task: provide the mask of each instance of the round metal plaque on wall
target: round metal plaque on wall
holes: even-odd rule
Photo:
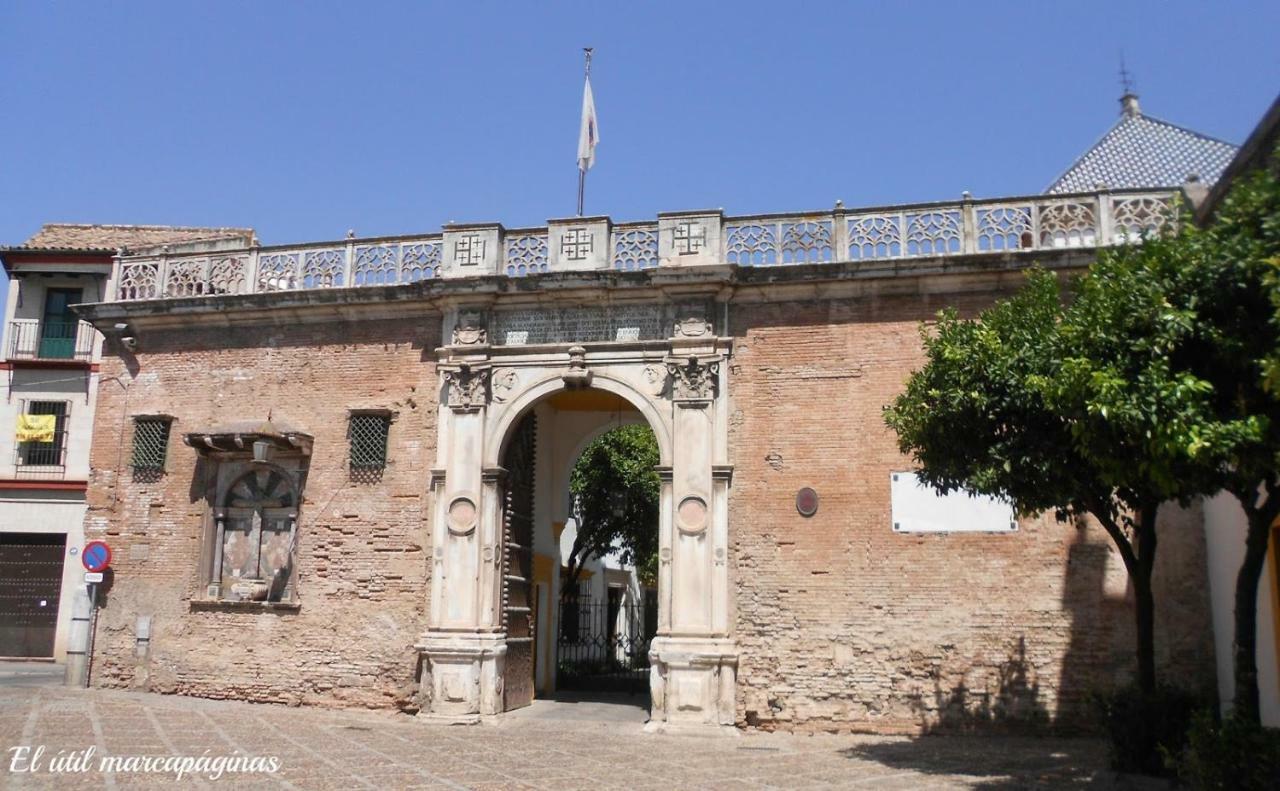
[[[797,492],[795,501],[797,510],[801,516],[808,518],[813,516],[817,512],[818,508],[819,500],[817,492],[812,488],[808,487],[804,487]]]

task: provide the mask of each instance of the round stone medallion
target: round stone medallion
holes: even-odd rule
[[[465,497],[458,497],[452,501],[448,509],[448,523],[451,532],[460,535],[466,534],[475,528],[477,517],[477,509],[473,501]]]
[[[684,533],[696,533],[701,532],[706,528],[708,511],[706,503],[701,497],[689,496],[682,500],[677,509],[677,524]]]
[[[819,501],[817,492],[812,487],[804,487],[797,492],[796,497],[796,507],[801,516],[808,518],[813,516],[818,509]]]

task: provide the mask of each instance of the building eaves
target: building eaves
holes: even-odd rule
[[[249,244],[255,236],[252,228],[141,225],[86,224],[72,223],[47,223],[20,247],[27,250],[95,252],[105,250],[111,253],[120,248],[135,249],[162,245],[225,239],[242,239]]]
[[[1280,95],[1278,95],[1213,187],[1206,199],[1197,210],[1195,219],[1202,224],[1212,218],[1235,180],[1245,173],[1264,166],[1280,144]]]

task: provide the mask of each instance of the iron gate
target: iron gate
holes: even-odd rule
[[[653,618],[646,618],[646,607],[637,602],[623,602],[620,589],[610,587],[607,601],[599,601],[586,597],[571,597],[561,600],[557,658],[557,689],[569,691],[622,692],[647,695],[649,687],[649,648],[656,629],[656,606]]]
[[[53,653],[63,571],[63,562],[66,534],[35,534],[9,533],[0,535],[0,656],[27,657],[51,657]]]

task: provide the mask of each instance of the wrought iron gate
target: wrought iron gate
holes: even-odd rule
[[[595,691],[647,694],[649,687],[649,648],[656,629],[656,605],[652,618],[648,618],[645,605],[634,601],[622,602],[621,588],[610,588],[606,601],[593,600],[589,597],[573,596],[561,600],[557,649],[557,689],[569,691]]]

